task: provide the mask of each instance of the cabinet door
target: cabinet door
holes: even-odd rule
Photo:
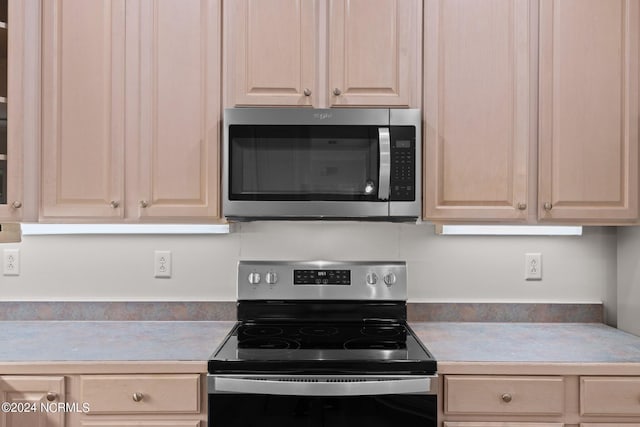
[[[24,15],[25,6],[22,1],[12,0],[5,0],[0,3],[0,219],[16,221],[22,218],[23,190],[23,161],[22,157],[23,125],[23,107],[24,103],[23,80],[24,34],[23,25],[25,24]]]
[[[330,0],[329,24],[329,77],[330,105],[335,106],[387,106],[420,108],[421,27],[422,5],[421,0]]]
[[[216,0],[142,0],[128,3],[127,8],[138,6],[140,15],[133,23],[127,15],[128,37],[137,29],[131,26],[139,26],[140,47],[139,58],[139,72],[128,64],[128,73],[134,72],[139,78],[140,92],[128,91],[128,96],[139,96],[140,115],[128,113],[127,117],[140,117],[136,134],[126,140],[132,146],[139,142],[139,168],[135,168],[127,178],[127,189],[138,196],[129,212],[131,217],[165,217],[214,218],[218,216],[218,195],[219,179],[218,156],[219,147],[220,73],[220,2]]]
[[[16,411],[0,411],[0,427],[64,427],[64,411],[56,410],[58,403],[65,403],[65,388],[64,377],[13,376],[0,376],[0,401],[8,403],[15,406]],[[17,410],[26,407],[30,410]],[[50,404],[54,407],[48,410]]]
[[[635,220],[638,214],[638,46],[640,17],[639,4],[637,0],[541,0],[540,15],[540,103],[539,190],[538,215],[540,220],[571,220],[611,223]]]
[[[41,218],[90,217],[105,219],[117,219],[123,215],[124,143],[124,0],[50,0],[43,2],[42,57],[42,110],[42,155]]]
[[[425,79],[424,102],[425,106],[424,213],[426,218],[434,221],[453,220],[526,220],[527,214],[529,148],[534,140],[531,130],[533,103],[531,93],[533,82],[530,71],[534,55],[531,19],[535,22],[534,5],[527,0],[491,0],[477,1],[455,0],[425,0]]]
[[[224,5],[224,14],[225,29],[224,40],[226,65],[223,78],[226,89],[224,105],[229,107],[244,105],[311,106],[316,98],[316,41],[317,37],[316,8],[316,0],[225,0]]]

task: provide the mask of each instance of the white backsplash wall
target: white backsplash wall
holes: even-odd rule
[[[617,292],[618,310],[618,320],[617,324],[619,328],[636,335],[640,335],[640,227],[618,227],[618,272],[617,276],[618,280]]]
[[[615,309],[616,257],[616,228],[587,227],[581,237],[455,236],[436,236],[432,225],[346,222],[254,222],[234,225],[234,231],[228,235],[177,236],[173,235],[41,236],[26,236],[20,244],[2,245],[20,248],[21,273],[19,277],[0,276],[0,300],[44,300],[67,301],[79,300],[138,301],[169,300],[184,301],[235,300],[236,263],[241,259],[268,259],[407,260],[409,264],[409,296],[411,301],[448,302],[605,302]],[[153,278],[154,249],[172,251],[173,277],[169,279]],[[525,252],[542,252],[543,281],[524,281],[524,256]]]

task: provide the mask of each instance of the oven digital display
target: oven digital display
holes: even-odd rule
[[[294,270],[294,285],[351,285],[350,274],[350,270]]]

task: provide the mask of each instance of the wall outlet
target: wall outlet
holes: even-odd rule
[[[172,269],[171,260],[171,251],[162,251],[156,250],[154,254],[154,277],[159,278],[170,278]]]
[[[18,276],[20,273],[20,256],[19,249],[4,249],[3,256],[3,275],[8,276]]]
[[[525,253],[525,280],[542,280],[542,272],[541,253]]]

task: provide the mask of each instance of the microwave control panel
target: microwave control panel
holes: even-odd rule
[[[408,126],[391,127],[391,158],[390,201],[415,201],[415,151],[415,128]]]

